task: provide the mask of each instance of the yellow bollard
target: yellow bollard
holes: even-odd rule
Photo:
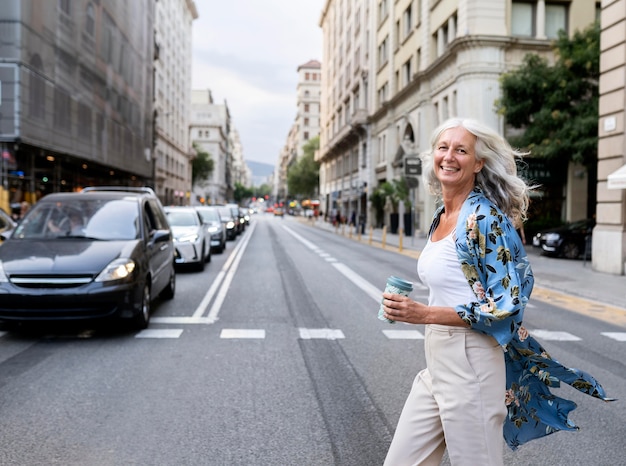
[[[370,245],[372,244],[373,232],[373,226],[370,227],[370,228],[368,244]]]
[[[387,226],[385,225],[382,230],[382,246],[383,250],[385,248],[386,240]]]
[[[400,227],[398,232],[399,236],[399,252],[402,252],[403,248],[403,229],[401,228]]]

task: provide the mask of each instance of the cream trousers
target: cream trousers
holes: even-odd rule
[[[506,375],[503,350],[493,338],[470,329],[438,325],[427,325],[425,333],[425,349],[427,368],[417,374],[399,420],[395,434],[385,461],[385,466],[440,465],[446,447],[452,466],[494,466],[503,465],[503,423],[507,412],[505,404]]]

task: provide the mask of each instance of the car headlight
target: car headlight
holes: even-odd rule
[[[130,276],[134,270],[136,265],[133,260],[120,258],[121,259],[116,259],[107,265],[104,269],[97,277],[95,281],[98,282],[106,282],[126,279],[126,278]]]
[[[217,233],[219,230],[220,229],[216,226],[211,226],[208,228],[208,232],[212,234],[215,233]]]
[[[3,265],[0,261],[0,282],[6,283],[9,282],[8,278],[4,270]]]
[[[194,242],[198,240],[198,234],[188,234],[190,235],[185,235],[180,237],[176,239],[176,241],[181,243],[188,242]]]
[[[233,221],[229,221],[227,224],[227,228],[230,229],[234,228],[235,225]]]
[[[560,239],[560,235],[557,233],[546,233],[544,236],[545,240],[548,241],[557,241]]]

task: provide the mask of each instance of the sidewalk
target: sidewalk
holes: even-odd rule
[[[616,307],[618,313],[623,313],[622,321],[626,321],[626,276],[620,276],[594,271],[590,261],[561,259],[542,256],[537,248],[527,244],[526,248],[535,278],[535,293],[541,288],[558,293],[582,298],[598,304]],[[359,238],[362,243],[369,244],[371,239],[372,246],[382,247],[384,242],[384,248],[417,258],[426,243],[425,234],[417,232],[415,237],[403,237],[400,250],[400,235],[387,233],[383,239],[383,229],[366,229],[365,233]],[[332,223],[319,219],[315,221],[303,219],[309,225],[351,238],[355,241],[360,241],[355,228],[350,229],[346,226],[339,228],[333,227]]]

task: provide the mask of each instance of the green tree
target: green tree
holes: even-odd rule
[[[194,142],[193,146],[197,154],[197,155],[192,161],[192,184],[201,183],[210,177],[214,168],[214,162],[209,153],[205,151],[198,145]]]
[[[319,188],[319,170],[320,164],[314,160],[315,155],[315,151],[319,149],[319,136],[309,140],[303,147],[303,156],[296,161],[288,170],[287,175],[287,179],[288,189],[290,196],[303,198],[312,197],[316,194]]]
[[[252,189],[246,187],[240,183],[236,181],[233,195],[235,202],[241,205],[244,201],[249,200],[253,195]]]
[[[571,160],[593,168],[597,164],[598,84],[599,80],[600,28],[598,21],[583,31],[577,31],[570,40],[562,30],[554,44],[555,63],[551,66],[546,59],[534,54],[527,54],[520,68],[501,76],[502,98],[496,102],[497,111],[503,115],[510,126],[523,130],[520,135],[509,138],[512,144],[530,151],[534,156],[561,163]]]

